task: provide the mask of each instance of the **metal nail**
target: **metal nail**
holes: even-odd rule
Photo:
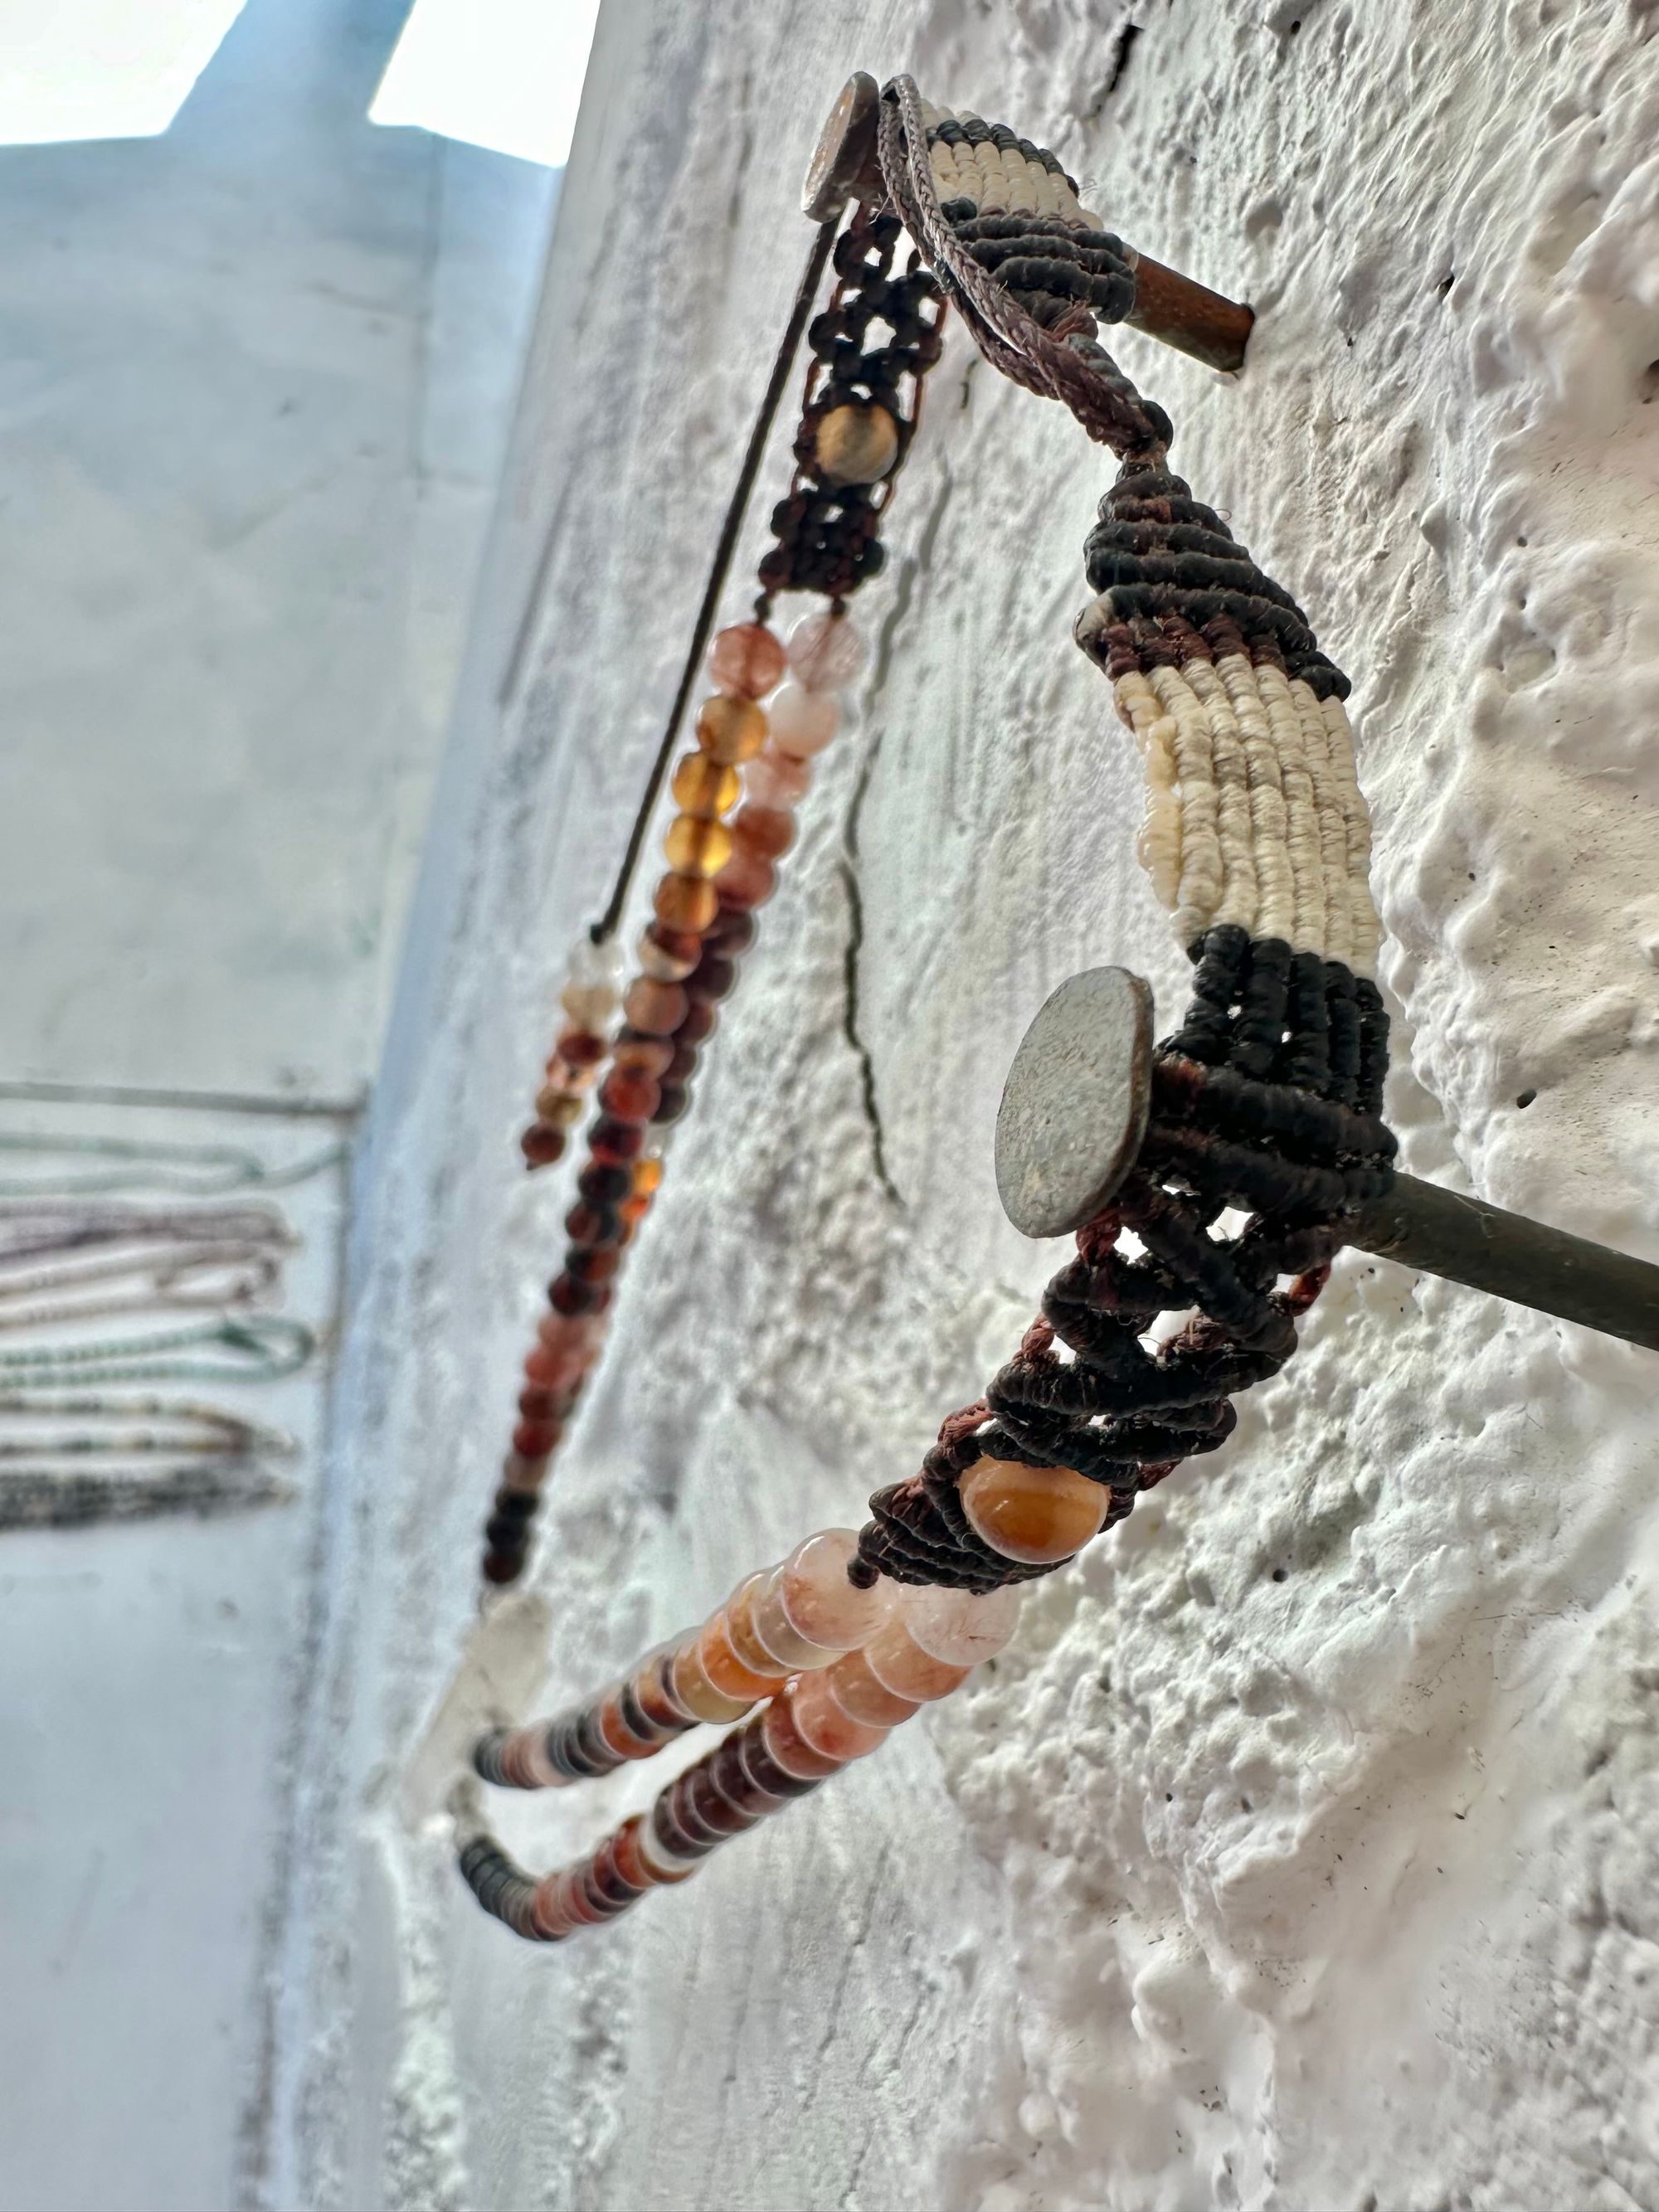
[[[1103,1208],[1133,1165],[1146,1130],[1152,1096],[1152,999],[1145,980],[1120,969],[1105,967],[1073,976],[1052,994],[1029,1028],[1010,1069],[997,1124],[995,1162],[999,1197],[1012,1225],[1035,1238],[1072,1233]],[[1398,1173],[1388,1195],[1358,1210],[1345,1226],[1348,1244],[1649,1348],[1659,1351],[1659,1267],[1475,1200]]]
[[[1136,278],[1136,302],[1126,319],[1129,325],[1214,368],[1233,372],[1243,367],[1255,312],[1132,249],[1126,249]],[[828,116],[807,169],[802,193],[803,212],[820,223],[838,216],[850,198],[880,198],[884,193],[876,151],[880,93],[873,77],[860,70],[849,78]]]

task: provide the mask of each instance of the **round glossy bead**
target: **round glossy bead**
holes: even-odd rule
[[[536,1100],[536,1109],[539,1121],[548,1127],[567,1129],[580,1118],[583,1109],[583,1099],[578,1092],[556,1088],[550,1085],[539,1091]]]
[[[700,998],[691,1000],[674,1034],[674,1045],[698,1046],[712,1034],[719,1021],[719,1009],[713,1000]]]
[[[984,1595],[939,1588],[902,1585],[896,1605],[910,1638],[928,1655],[951,1664],[973,1666],[995,1656],[1007,1644],[1018,1624],[1023,1590],[1016,1584]]]
[[[771,861],[744,847],[738,848],[719,878],[719,898],[728,905],[749,910],[765,903],[775,890],[775,870]]]
[[[790,1671],[805,1671],[828,1666],[840,1655],[835,1650],[802,1638],[791,1625],[783,1607],[781,1592],[783,1568],[780,1566],[768,1572],[749,1600],[749,1611],[756,1638],[774,1660]]]
[[[671,824],[665,840],[664,853],[672,868],[686,875],[715,876],[729,857],[732,848],[732,833],[723,823],[683,813]]]
[[[741,784],[737,769],[715,761],[702,751],[684,755],[675,769],[672,787],[674,799],[684,815],[709,820],[724,814],[736,803]]]
[[[754,1624],[754,1605],[767,1586],[770,1577],[764,1570],[749,1576],[722,1607],[726,1638],[739,1663],[756,1676],[781,1678],[791,1671],[787,1662],[781,1662],[760,1639]]]
[[[702,932],[713,921],[719,909],[720,899],[711,881],[701,877],[671,872],[659,880],[653,902],[657,918],[671,930],[687,933]]]
[[[781,687],[770,707],[772,744],[779,753],[799,758],[815,756],[835,738],[840,725],[841,711],[837,697],[830,692],[811,692],[792,680]]]
[[[649,1121],[660,1099],[660,1086],[657,1079],[639,1070],[618,1068],[609,1073],[599,1096],[605,1113],[619,1121],[642,1124]]]
[[[665,1084],[661,1087],[659,1103],[650,1118],[654,1127],[662,1128],[671,1126],[684,1115],[690,1103],[690,1093],[683,1084]]]
[[[709,675],[721,692],[744,699],[759,699],[781,679],[785,668],[785,652],[781,642],[769,628],[755,622],[726,627],[715,635],[708,656]]]
[[[819,1673],[801,1679],[788,1699],[791,1716],[804,1742],[823,1756],[842,1762],[868,1754],[884,1741],[888,1729],[854,1721],[842,1711],[828,1691],[826,1675]]]
[[[841,1656],[822,1677],[836,1705],[851,1719],[873,1728],[887,1729],[910,1717],[919,1708],[917,1701],[896,1694],[880,1682],[871,1670],[866,1654],[861,1650]]]
[[[786,650],[789,668],[797,681],[810,691],[838,691],[851,684],[861,672],[867,656],[866,644],[850,618],[821,611],[804,616],[792,629]]]
[[[1001,1555],[1024,1564],[1051,1564],[1071,1557],[1100,1531],[1110,1502],[1107,1488],[1066,1468],[1038,1468],[1012,1462],[981,1458],[960,1481],[958,1493],[968,1521],[984,1542]]]
[[[731,957],[742,953],[754,943],[758,927],[750,913],[723,908],[706,933],[704,941],[707,950]]]
[[[784,1701],[776,1699],[767,1707],[762,1719],[762,1737],[765,1748],[785,1774],[797,1780],[817,1780],[837,1771],[844,1762],[815,1750],[803,1739]]]
[[[921,1703],[944,1697],[957,1687],[971,1670],[968,1667],[940,1661],[923,1651],[909,1635],[901,1614],[891,1616],[862,1649],[872,1674],[884,1687],[901,1697]]]
[[[617,1001],[616,990],[608,984],[592,986],[568,986],[561,994],[560,1005],[578,1030],[587,1032],[596,1032],[603,1030],[614,1012]]]
[[[870,484],[877,482],[890,470],[897,455],[899,439],[897,424],[890,412],[878,404],[848,403],[830,410],[818,423],[815,444],[817,474],[829,485]]]
[[[571,987],[615,987],[621,973],[621,949],[612,938],[596,944],[590,937],[583,936],[573,948],[568,962],[566,981]]]
[[[748,799],[759,806],[783,811],[793,810],[810,786],[812,770],[809,758],[781,752],[769,744],[745,770],[744,787]]]
[[[770,1696],[781,1685],[784,1676],[775,1668],[770,1674],[756,1674],[742,1663],[733,1648],[723,1613],[717,1613],[705,1626],[698,1644],[697,1656],[704,1675],[717,1692],[728,1697],[752,1702]]]
[[[854,1531],[835,1528],[808,1537],[783,1563],[777,1589],[785,1618],[798,1636],[817,1646],[844,1651],[862,1645],[879,1626],[887,1611],[888,1595],[879,1582],[869,1589],[859,1588],[848,1580],[847,1569],[858,1547]]]
[[[751,701],[718,695],[704,702],[698,716],[697,736],[700,747],[712,760],[722,764],[733,764],[749,760],[759,752],[768,733],[768,715]]]
[[[704,943],[697,932],[667,927],[659,922],[647,928],[638,943],[637,956],[641,972],[657,981],[682,981],[695,968],[702,956]]]
[[[563,1130],[550,1124],[538,1121],[526,1130],[520,1139],[520,1149],[528,1165],[533,1168],[551,1164],[559,1159],[566,1150],[567,1138]]]
[[[766,809],[747,803],[735,817],[730,835],[738,848],[773,861],[787,851],[794,838],[796,828],[793,815],[786,811]]]
[[[702,1663],[699,1650],[700,1636],[694,1635],[683,1644],[674,1660],[672,1684],[675,1696],[687,1711],[702,1722],[718,1723],[737,1719],[748,1711],[754,1700],[751,1697],[733,1697],[718,1691],[709,1680]]]
[[[612,1058],[615,1066],[637,1071],[657,1079],[662,1077],[672,1057],[673,1047],[665,1036],[647,1035],[628,1031],[619,1037],[613,1049]],[[677,987],[653,983],[651,988],[666,989]]]
[[[647,1036],[664,1038],[672,1033],[684,1018],[689,1000],[682,986],[641,976],[629,987],[623,1005],[629,1026]]]

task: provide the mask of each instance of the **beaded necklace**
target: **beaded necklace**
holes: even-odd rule
[[[1322,1288],[1348,1212],[1389,1188],[1395,1141],[1380,1117],[1389,1025],[1372,971],[1380,933],[1366,878],[1370,834],[1343,704],[1349,682],[1320,650],[1303,612],[1168,467],[1169,417],[1139,394],[1098,342],[1097,325],[1135,313],[1139,275],[1133,257],[1079,202],[1055,156],[1003,127],[927,106],[904,76],[883,91],[873,131],[884,194],[988,360],[1021,385],[1063,404],[1121,463],[1085,549],[1091,600],[1074,635],[1106,678],[1146,771],[1146,813],[1136,850],[1194,967],[1193,996],[1177,1032],[1150,1054],[1151,1103],[1118,1170],[1048,1231],[1076,1230],[1076,1256],[1049,1281],[1039,1315],[980,1399],[946,1418],[918,1474],[875,1493],[864,1529],[820,1531],[779,1565],[749,1576],[707,1621],[642,1659],[618,1684],[553,1719],[484,1735],[472,1761],[484,1782],[523,1789],[564,1785],[647,1756],[701,1723],[738,1725],[578,1863],[538,1881],[517,1867],[484,1827],[468,1785],[455,1798],[461,1871],[483,1907],[526,1938],[553,1942],[624,1911],[651,1889],[687,1879],[709,1851],[879,1745],[893,1727],[957,1686],[1014,1632],[1023,1583],[1055,1571],[1186,1458],[1218,1448],[1234,1425],[1231,1395],[1276,1372],[1296,1347],[1295,1322]],[[1150,1339],[1162,1315],[1188,1316],[1172,1337]],[[1065,1021],[1064,988],[1038,1020]]]

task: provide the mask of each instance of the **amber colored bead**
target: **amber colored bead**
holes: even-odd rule
[[[732,834],[736,845],[764,859],[774,860],[786,853],[794,840],[796,826],[793,815],[786,811],[745,804],[734,819]]]
[[[724,823],[682,814],[671,824],[665,839],[664,852],[671,867],[680,872],[705,877],[716,876],[732,851],[732,833]]]
[[[707,928],[719,910],[720,898],[712,882],[702,877],[674,873],[665,876],[659,884],[653,902],[656,916],[671,930],[698,933]]]
[[[655,980],[681,981],[695,969],[703,949],[703,941],[697,931],[669,927],[659,921],[648,926],[641,939],[636,951],[642,971]]]
[[[621,1225],[615,1206],[594,1206],[583,1202],[570,1209],[565,1218],[565,1229],[570,1244],[580,1249],[592,1249],[621,1243]]]
[[[719,1009],[714,1003],[705,999],[696,999],[690,1002],[675,1032],[675,1043],[699,1046],[713,1033],[719,1022]]]
[[[611,1071],[600,1091],[600,1103],[608,1114],[623,1121],[642,1123],[652,1119],[661,1094],[658,1080],[639,1070],[618,1068]]]
[[[520,1139],[520,1148],[528,1166],[533,1169],[554,1164],[561,1158],[566,1149],[567,1139],[564,1131],[539,1121],[525,1130]]]
[[[877,483],[892,467],[898,453],[899,430],[893,415],[880,404],[847,403],[830,410],[819,421],[813,446],[817,472],[823,483],[831,486]]]
[[[765,625],[752,622],[729,626],[715,635],[708,657],[709,674],[721,692],[745,699],[760,699],[781,679],[788,662],[782,641]]]
[[[559,1431],[552,1425],[527,1422],[520,1422],[513,1431],[512,1441],[514,1449],[526,1457],[533,1457],[550,1453],[559,1440]]]
[[[765,902],[775,890],[775,871],[770,860],[739,844],[720,877],[719,901],[729,906],[751,909]]]
[[[613,1243],[568,1254],[566,1260],[566,1272],[577,1280],[591,1284],[608,1281],[615,1275],[620,1262],[620,1248]]]
[[[598,1314],[609,1302],[610,1292],[606,1287],[580,1283],[567,1274],[561,1273],[554,1281],[549,1291],[549,1301],[556,1311],[569,1315]]]
[[[763,709],[750,701],[720,694],[705,700],[697,717],[698,745],[712,760],[722,764],[733,764],[750,759],[760,751],[768,734],[768,720]]]
[[[1107,1488],[1065,1467],[1033,1468],[1017,1462],[983,1458],[959,1482],[958,1494],[966,1516],[977,1534],[998,1553],[1024,1564],[1050,1564],[1071,1557],[1100,1531],[1110,1501]]]
[[[705,1676],[717,1692],[732,1698],[753,1701],[769,1697],[785,1678],[775,1668],[768,1675],[755,1673],[742,1664],[732,1647],[723,1612],[716,1613],[706,1626],[697,1645],[697,1655]]]
[[[650,1117],[653,1126],[665,1127],[676,1122],[685,1112],[689,1104],[689,1092],[684,1085],[666,1084],[661,1086],[658,1106]]]
[[[634,1029],[647,1036],[665,1036],[676,1030],[689,1003],[683,986],[642,977],[635,980],[628,989],[624,1004],[629,1023]]]
[[[664,1161],[659,1154],[641,1158],[635,1164],[633,1170],[633,1196],[636,1199],[641,1196],[649,1197],[659,1188],[664,1175]]]
[[[630,1236],[649,1210],[652,1200],[649,1194],[635,1197],[624,1201],[619,1211],[625,1223],[628,1235]]]
[[[652,1077],[660,1077],[672,1056],[672,1045],[663,1036],[626,1031],[618,1040],[613,1050],[613,1062],[617,1066],[642,1073]]]
[[[644,1141],[643,1128],[639,1125],[608,1116],[596,1123],[589,1136],[589,1149],[594,1159],[603,1164],[617,1164],[631,1163],[640,1153]]]
[[[721,911],[704,936],[703,944],[707,951],[731,957],[740,955],[752,945],[759,927],[753,914],[744,908],[730,908],[723,905]]]
[[[594,1065],[604,1058],[607,1048],[605,1038],[587,1030],[572,1030],[562,1033],[555,1042],[554,1056],[563,1060],[574,1068]]]
[[[729,811],[739,795],[741,782],[736,768],[712,759],[702,750],[684,756],[676,768],[671,788],[683,815],[711,820]]]

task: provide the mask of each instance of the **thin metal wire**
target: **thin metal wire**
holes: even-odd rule
[[[820,225],[799,285],[788,321],[751,432],[711,565],[682,674],[607,908],[590,933],[593,943],[603,944],[614,935],[625,906],[650,820],[662,787],[691,690],[702,659],[766,444],[830,256],[841,219],[839,214]]]

